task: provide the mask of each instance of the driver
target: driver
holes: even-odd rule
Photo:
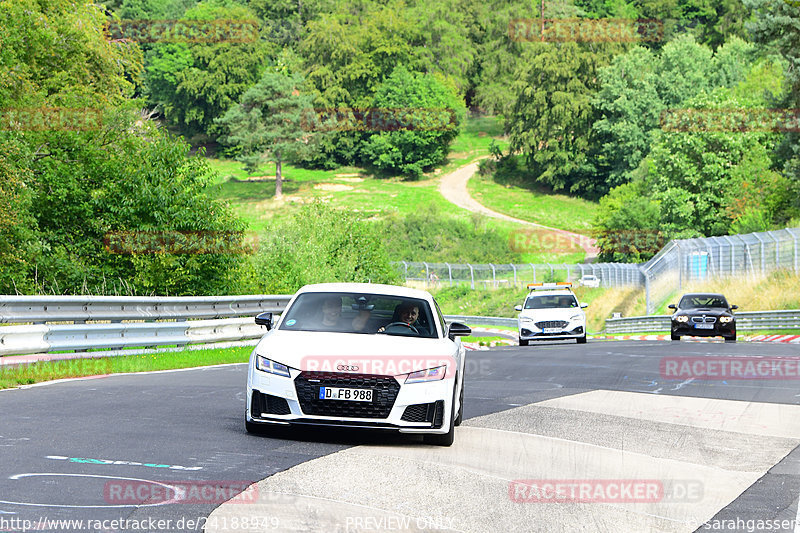
[[[416,332],[417,332],[420,327],[416,322],[419,317],[419,305],[409,302],[403,302],[396,307],[394,311],[393,316],[390,323],[378,329],[378,332],[383,332],[388,325],[399,322],[408,325],[409,328]]]

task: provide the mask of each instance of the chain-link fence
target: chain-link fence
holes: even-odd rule
[[[680,290],[687,283],[729,277],[745,278],[758,276],[782,269],[800,273],[800,228],[788,228],[782,230],[736,235],[671,241],[655,256],[642,266],[647,299],[647,313],[652,314],[673,291]]]
[[[681,290],[686,283],[728,277],[753,277],[784,268],[800,274],[800,228],[788,228],[783,230],[737,235],[688,239],[671,241],[645,264],[606,263],[592,264],[471,264],[437,263],[402,261],[395,264],[409,284],[430,288],[467,283],[472,289],[508,287],[522,287],[529,282],[577,281],[588,275],[596,276],[601,287],[644,287],[646,294],[647,314],[653,314],[673,292]]]
[[[616,263],[582,264],[463,264],[402,261],[394,264],[400,270],[407,284],[417,284],[429,288],[467,284],[473,289],[511,287],[524,287],[526,283],[556,281],[577,281],[585,276],[594,275],[601,287],[642,286],[644,282],[639,265]]]

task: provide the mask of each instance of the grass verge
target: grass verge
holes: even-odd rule
[[[153,371],[208,366],[220,364],[247,362],[253,346],[219,349],[186,350],[178,352],[166,352],[125,356],[47,361],[21,365],[0,367],[0,389],[13,388],[18,386],[60,379],[110,374]]]

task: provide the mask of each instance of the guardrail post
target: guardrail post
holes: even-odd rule
[[[449,263],[444,263],[447,265],[448,269],[449,285],[452,286],[453,284],[452,276],[452,272],[451,267]]]
[[[425,284],[427,285],[430,281],[429,268],[427,263],[426,262],[422,262],[425,267]]]
[[[760,245],[760,249],[761,269],[761,273],[763,274],[765,270],[765,257],[764,241],[755,233],[753,233],[753,236],[759,241]]]
[[[570,275],[570,265],[566,265],[567,275],[566,281],[569,281]]]
[[[532,269],[533,275],[533,283],[536,283],[536,269],[534,265],[530,263],[529,263]]]
[[[516,289],[517,283],[517,275],[516,268],[514,264],[510,264],[513,270],[514,280],[514,286]]]
[[[471,264],[467,263],[467,267],[468,266],[470,270],[471,282],[471,289],[474,290],[475,288],[474,279],[474,275],[473,268]]]
[[[798,272],[798,240],[796,236],[792,233],[792,234],[794,238],[794,269],[796,275]]]
[[[553,279],[554,273],[552,265],[548,263],[546,263],[550,270],[550,279]]]
[[[495,288],[497,284],[496,281],[496,276],[495,267],[493,264],[489,263],[489,265],[492,269],[493,277],[492,283],[493,281],[493,286],[495,286]]]
[[[407,273],[408,267],[406,261],[400,261],[403,263],[404,267],[404,275],[405,283],[409,282],[408,281],[408,271]]]

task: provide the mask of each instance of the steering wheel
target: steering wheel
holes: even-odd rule
[[[399,321],[398,322],[394,322],[390,323],[383,327],[383,332],[385,332],[390,328],[394,326],[402,326],[407,328],[414,332],[415,334],[419,335],[419,331],[413,326],[405,322]]]

